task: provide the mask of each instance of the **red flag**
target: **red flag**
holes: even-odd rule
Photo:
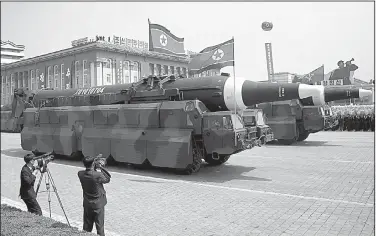
[[[307,74],[306,74],[299,79],[302,82],[300,83],[309,84],[316,84],[324,80],[324,65],[323,65],[319,67]]]
[[[234,66],[234,40],[232,39],[227,41],[220,44],[208,47],[202,50],[199,54],[195,55],[189,64],[189,69],[191,73],[198,74],[208,70],[215,69],[219,69],[228,66]]]
[[[180,38],[171,33],[168,29],[163,26],[156,24],[151,24],[149,19],[149,50],[152,51],[168,54],[178,55],[183,56],[185,55],[184,42],[184,38]]]

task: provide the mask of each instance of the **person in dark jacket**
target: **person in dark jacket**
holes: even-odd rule
[[[91,232],[93,228],[93,224],[95,223],[98,235],[104,236],[104,216],[105,206],[107,203],[106,192],[103,185],[110,182],[111,175],[102,167],[104,166],[96,167],[94,161],[95,157],[90,157],[86,156],[83,160],[84,165],[86,169],[78,172],[78,176],[83,190],[83,206],[84,210],[83,223],[83,231]]]
[[[26,164],[22,167],[21,174],[20,172],[21,184],[19,194],[21,198],[25,203],[29,212],[38,215],[42,215],[42,211],[40,206],[37,200],[36,199],[37,195],[34,189],[34,185],[36,178],[37,171],[39,170],[38,166],[34,166],[35,161],[33,160],[35,156],[33,155],[35,154],[28,154],[24,156],[24,160]]]

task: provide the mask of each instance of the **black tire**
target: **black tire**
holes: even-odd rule
[[[212,155],[206,155],[205,160],[209,165],[220,165],[226,162],[227,162],[230,157],[230,155],[220,155],[218,159],[219,160],[213,159]]]
[[[297,140],[299,142],[303,141],[307,139],[310,133],[306,131],[302,133],[301,132]]]

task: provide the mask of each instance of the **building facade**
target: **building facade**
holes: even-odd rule
[[[125,45],[115,45],[110,42],[90,42],[86,44],[15,62],[7,64],[1,66],[1,92],[2,90],[1,104],[4,105],[10,104],[14,89],[21,87],[25,87],[31,90],[36,90],[46,88],[62,89],[75,88],[87,88],[95,86],[120,84],[136,82],[140,80],[143,76],[171,74],[188,76],[188,69],[189,57],[181,57],[163,54],[149,51],[145,48],[136,48]]]
[[[25,56],[24,54],[25,46],[21,45],[17,45],[10,41],[1,41],[1,64],[6,64],[15,62],[21,60]]]
[[[293,79],[296,74],[291,73],[287,72],[281,72],[277,73],[274,73],[272,76],[274,81],[278,83],[292,83]]]

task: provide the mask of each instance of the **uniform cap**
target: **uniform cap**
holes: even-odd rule
[[[28,154],[24,156],[24,160],[27,164],[28,163],[32,160],[34,160],[32,159],[36,156],[35,155],[31,153],[32,154]]]

